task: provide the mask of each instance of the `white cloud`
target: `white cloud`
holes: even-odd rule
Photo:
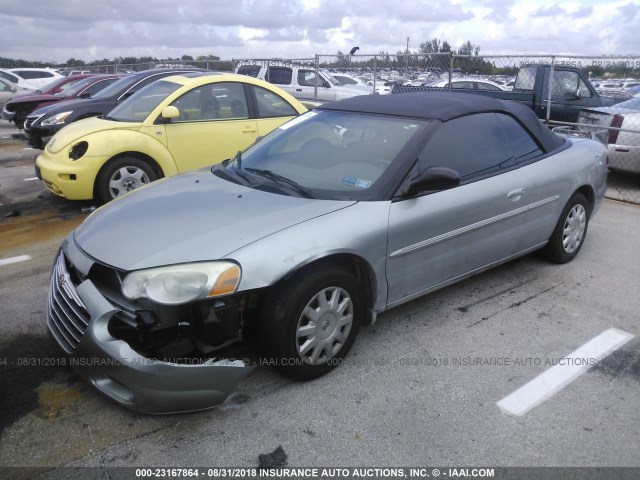
[[[242,0],[238,2],[206,2],[194,0],[153,0],[93,2],[89,9],[85,0],[31,0],[27,2],[1,0],[0,56],[15,59],[63,62],[72,57],[87,60],[133,56],[216,55],[224,59],[281,57],[300,58],[346,51],[357,45],[361,54],[373,54],[383,51],[394,53],[406,47],[406,38],[410,37],[410,50],[417,51],[420,43],[436,38],[448,41],[455,49],[467,40],[481,46],[481,54],[535,53],[590,54],[629,54],[640,45],[640,0],[541,0],[416,0],[409,2],[334,0]]]

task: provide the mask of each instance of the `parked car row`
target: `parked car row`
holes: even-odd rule
[[[143,73],[127,77],[109,87],[114,91],[85,102],[77,101],[77,105],[61,105],[56,108],[67,110],[65,120],[98,107],[110,107],[108,114],[70,123],[53,136],[36,162],[37,173],[49,190],[56,194],[72,200],[97,198],[104,203],[157,179],[220,162],[233,156],[290,119],[306,111],[305,107],[291,96],[267,83],[245,76],[190,71],[179,74],[155,70],[155,75]],[[60,118],[63,114],[52,112],[47,118]],[[129,96],[125,101],[117,102],[122,95]]]
[[[35,110],[58,102],[72,100],[78,98],[89,98],[123,75],[104,75],[80,74],[57,79],[32,93],[15,97],[5,104],[2,110],[2,117],[15,123],[16,127],[22,129],[27,116]]]

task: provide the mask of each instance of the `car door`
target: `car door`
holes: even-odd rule
[[[296,93],[296,85],[293,78],[293,71],[291,67],[273,66],[269,66],[266,71],[265,80],[281,88],[288,93],[295,97],[299,97]]]
[[[174,158],[179,172],[186,171],[217,163],[225,159],[233,157],[238,151],[243,150],[255,142],[258,132],[256,120],[249,118],[247,100],[243,84],[238,82],[221,82],[208,84],[194,88],[174,101],[172,105],[177,107],[181,115],[166,125],[167,146]]]
[[[312,69],[298,69],[297,79],[296,96],[297,98],[314,99],[320,101],[334,101],[337,99],[335,89],[331,88],[330,84]],[[316,83],[317,85],[317,95],[316,92]]]
[[[573,122],[577,122],[578,116],[581,109],[600,105],[600,100],[596,93],[581,77],[577,71],[554,70],[553,75],[551,93],[551,109],[550,118],[558,121]],[[547,96],[547,87],[545,86],[544,96]]]
[[[286,99],[274,92],[259,86],[252,85],[248,87],[255,105],[255,110],[256,122],[258,130],[258,138],[263,137],[281,125],[298,115],[297,111]]]
[[[508,258],[519,251],[527,202],[528,179],[512,164],[513,156],[504,132],[493,113],[482,113],[451,120],[441,125],[420,154],[416,168],[423,171],[430,167],[439,166],[455,169],[461,175],[461,185],[450,189],[392,202],[390,207],[387,266],[386,271],[389,290],[388,306],[435,289]]]

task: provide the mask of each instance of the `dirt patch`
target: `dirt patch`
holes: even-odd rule
[[[62,237],[74,229],[85,219],[88,214],[83,214],[79,212],[79,207],[76,212],[65,215],[61,215],[57,212],[45,212],[34,215],[15,217],[0,223],[0,235],[3,239],[3,249],[10,249],[15,247],[44,242],[56,237]]]

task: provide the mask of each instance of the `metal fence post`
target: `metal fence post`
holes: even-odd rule
[[[546,123],[548,126],[550,121],[551,108],[551,104],[552,88],[554,73],[555,60],[555,56],[551,56],[551,62],[548,83],[547,102]]]
[[[451,92],[452,75],[454,60],[455,55],[451,51],[449,55],[450,57],[449,61],[448,78],[448,83],[447,90]]]
[[[374,93],[376,92],[377,72],[377,56],[378,55],[374,56],[373,73],[373,83]]]
[[[317,53],[315,56],[315,72],[314,93],[314,101],[317,101],[318,86],[319,72],[319,56]]]

